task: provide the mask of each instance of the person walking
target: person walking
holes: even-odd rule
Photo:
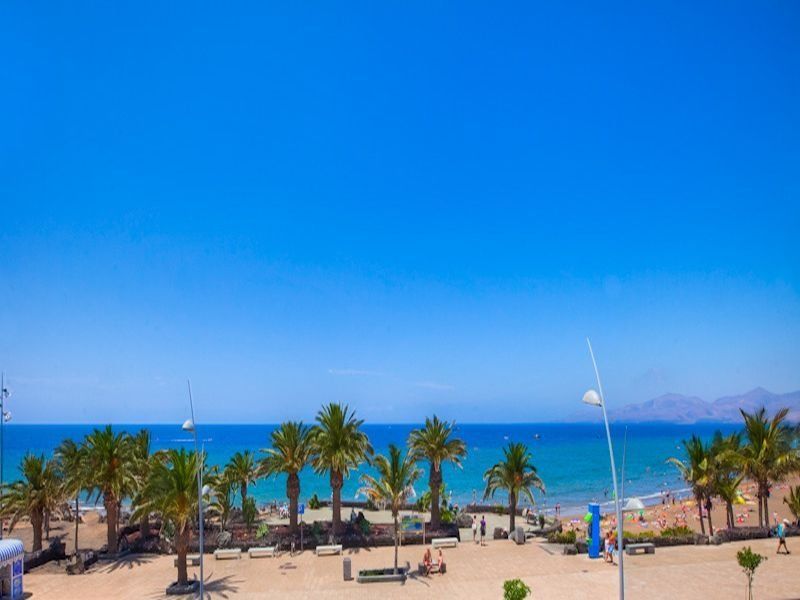
[[[472,527],[473,539],[475,544],[479,544],[478,535],[478,527],[477,516],[473,514]]]
[[[781,547],[783,547],[786,555],[790,554],[790,553],[786,544],[786,527],[789,523],[788,519],[783,519],[783,522],[778,523],[777,530],[778,540],[777,554],[781,554]]]
[[[480,543],[483,547],[486,534],[486,523],[485,516],[482,516],[480,523]]]

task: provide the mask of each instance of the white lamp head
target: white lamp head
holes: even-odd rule
[[[589,389],[584,395],[582,401],[587,404],[599,407],[602,406],[602,401],[600,395],[593,389]]]
[[[210,494],[211,490],[210,486],[208,485],[204,485],[202,488],[201,492],[203,496],[206,496]]]
[[[194,432],[195,430],[195,426],[192,420],[191,419],[187,419],[183,424],[182,426],[182,430],[189,432]]]

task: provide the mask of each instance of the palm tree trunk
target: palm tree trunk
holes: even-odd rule
[[[333,501],[333,505],[332,526],[334,535],[338,535],[341,531],[341,491],[343,483],[343,475],[338,471],[332,469],[330,476],[330,484],[332,489]]]
[[[734,515],[733,513],[732,502],[726,500],[726,512],[728,524],[728,528],[731,529],[735,528]]]
[[[33,540],[32,551],[36,552],[42,549],[42,539],[43,515],[41,510],[33,510],[30,516],[30,519],[33,532]]]
[[[78,537],[80,516],[79,509],[79,497],[80,496],[76,495],[75,502],[75,554],[77,559],[79,551]]]
[[[769,500],[767,491],[766,490],[763,497],[764,507],[764,527],[769,528],[770,525],[769,520],[769,507],[768,502]]]
[[[188,550],[188,526],[185,526],[183,531],[181,531],[177,537],[176,543],[177,559],[178,579],[177,583],[180,585],[186,585],[188,582],[188,577],[186,561]]]
[[[705,536],[705,529],[703,513],[703,504],[701,495],[697,495],[695,496],[698,508],[700,518],[701,532]]]
[[[287,495],[289,499],[289,526],[290,534],[295,535],[298,530],[298,501],[300,493],[300,484],[299,475],[296,473],[290,473],[287,478]]]
[[[246,482],[242,482],[240,487],[240,491],[242,500],[242,506],[244,506],[244,503],[247,497],[247,487],[248,487]]]
[[[763,518],[764,514],[763,493],[761,485],[759,483],[758,498],[759,522],[759,527],[764,527],[764,520]]]
[[[150,515],[146,514],[141,518],[139,527],[140,531],[140,537],[142,540],[147,539],[150,535],[150,525],[149,516]]]
[[[44,514],[44,522],[45,538],[48,542],[50,539],[50,516],[51,514],[49,510],[46,510]]]
[[[713,526],[712,521],[712,509],[713,507],[710,499],[708,499],[706,506],[707,514],[709,529],[709,535],[713,536],[714,534]]]
[[[431,530],[435,530],[439,529],[441,523],[440,494],[442,478],[441,470],[436,468],[435,464],[431,462],[431,469],[429,478],[429,482],[431,498]]]
[[[111,493],[104,495],[104,502],[106,510],[107,528],[107,552],[110,554],[116,553],[117,549],[117,527],[116,529],[118,506],[116,500]]]
[[[516,497],[515,493],[511,492],[509,494],[509,535],[511,535],[515,528],[516,506]]]
[[[398,554],[399,536],[399,532],[398,517],[396,512],[393,516],[394,522],[394,574],[396,575],[398,572]]]

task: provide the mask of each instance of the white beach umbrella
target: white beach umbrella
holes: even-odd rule
[[[638,498],[634,497],[635,498],[630,498],[623,508],[623,511],[627,512],[628,511],[637,511],[644,510],[645,506],[643,502]]]

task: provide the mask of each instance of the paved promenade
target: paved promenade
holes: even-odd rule
[[[520,547],[506,541],[492,541],[483,549],[468,542],[444,552],[449,567],[446,575],[411,579],[405,584],[359,584],[354,581],[342,581],[342,557],[317,557],[308,551],[300,555],[252,560],[245,556],[239,561],[216,561],[209,555],[206,560],[207,598],[216,599],[238,598],[249,600],[272,598],[313,599],[354,598],[373,599],[379,594],[381,598],[501,598],[503,580],[520,577],[532,588],[534,599],[609,599],[617,596],[617,568],[583,556],[562,556],[546,545],[535,543]],[[744,544],[737,543],[718,546],[661,548],[653,555],[626,557],[627,597],[631,599],[723,599],[744,597],[746,579],[736,563],[735,554]],[[85,576],[67,576],[50,567],[26,575],[26,588],[34,600],[77,598],[81,600],[163,598],[165,585],[176,577],[172,557],[164,556],[139,556],[93,569]],[[768,559],[757,572],[755,590],[757,599],[800,599],[800,539],[789,538],[794,554],[776,557],[773,540],[761,540],[751,543],[753,549],[767,555]],[[393,548],[345,552],[352,560],[354,570],[391,565]],[[422,554],[420,545],[401,549],[401,561],[418,562]]]

